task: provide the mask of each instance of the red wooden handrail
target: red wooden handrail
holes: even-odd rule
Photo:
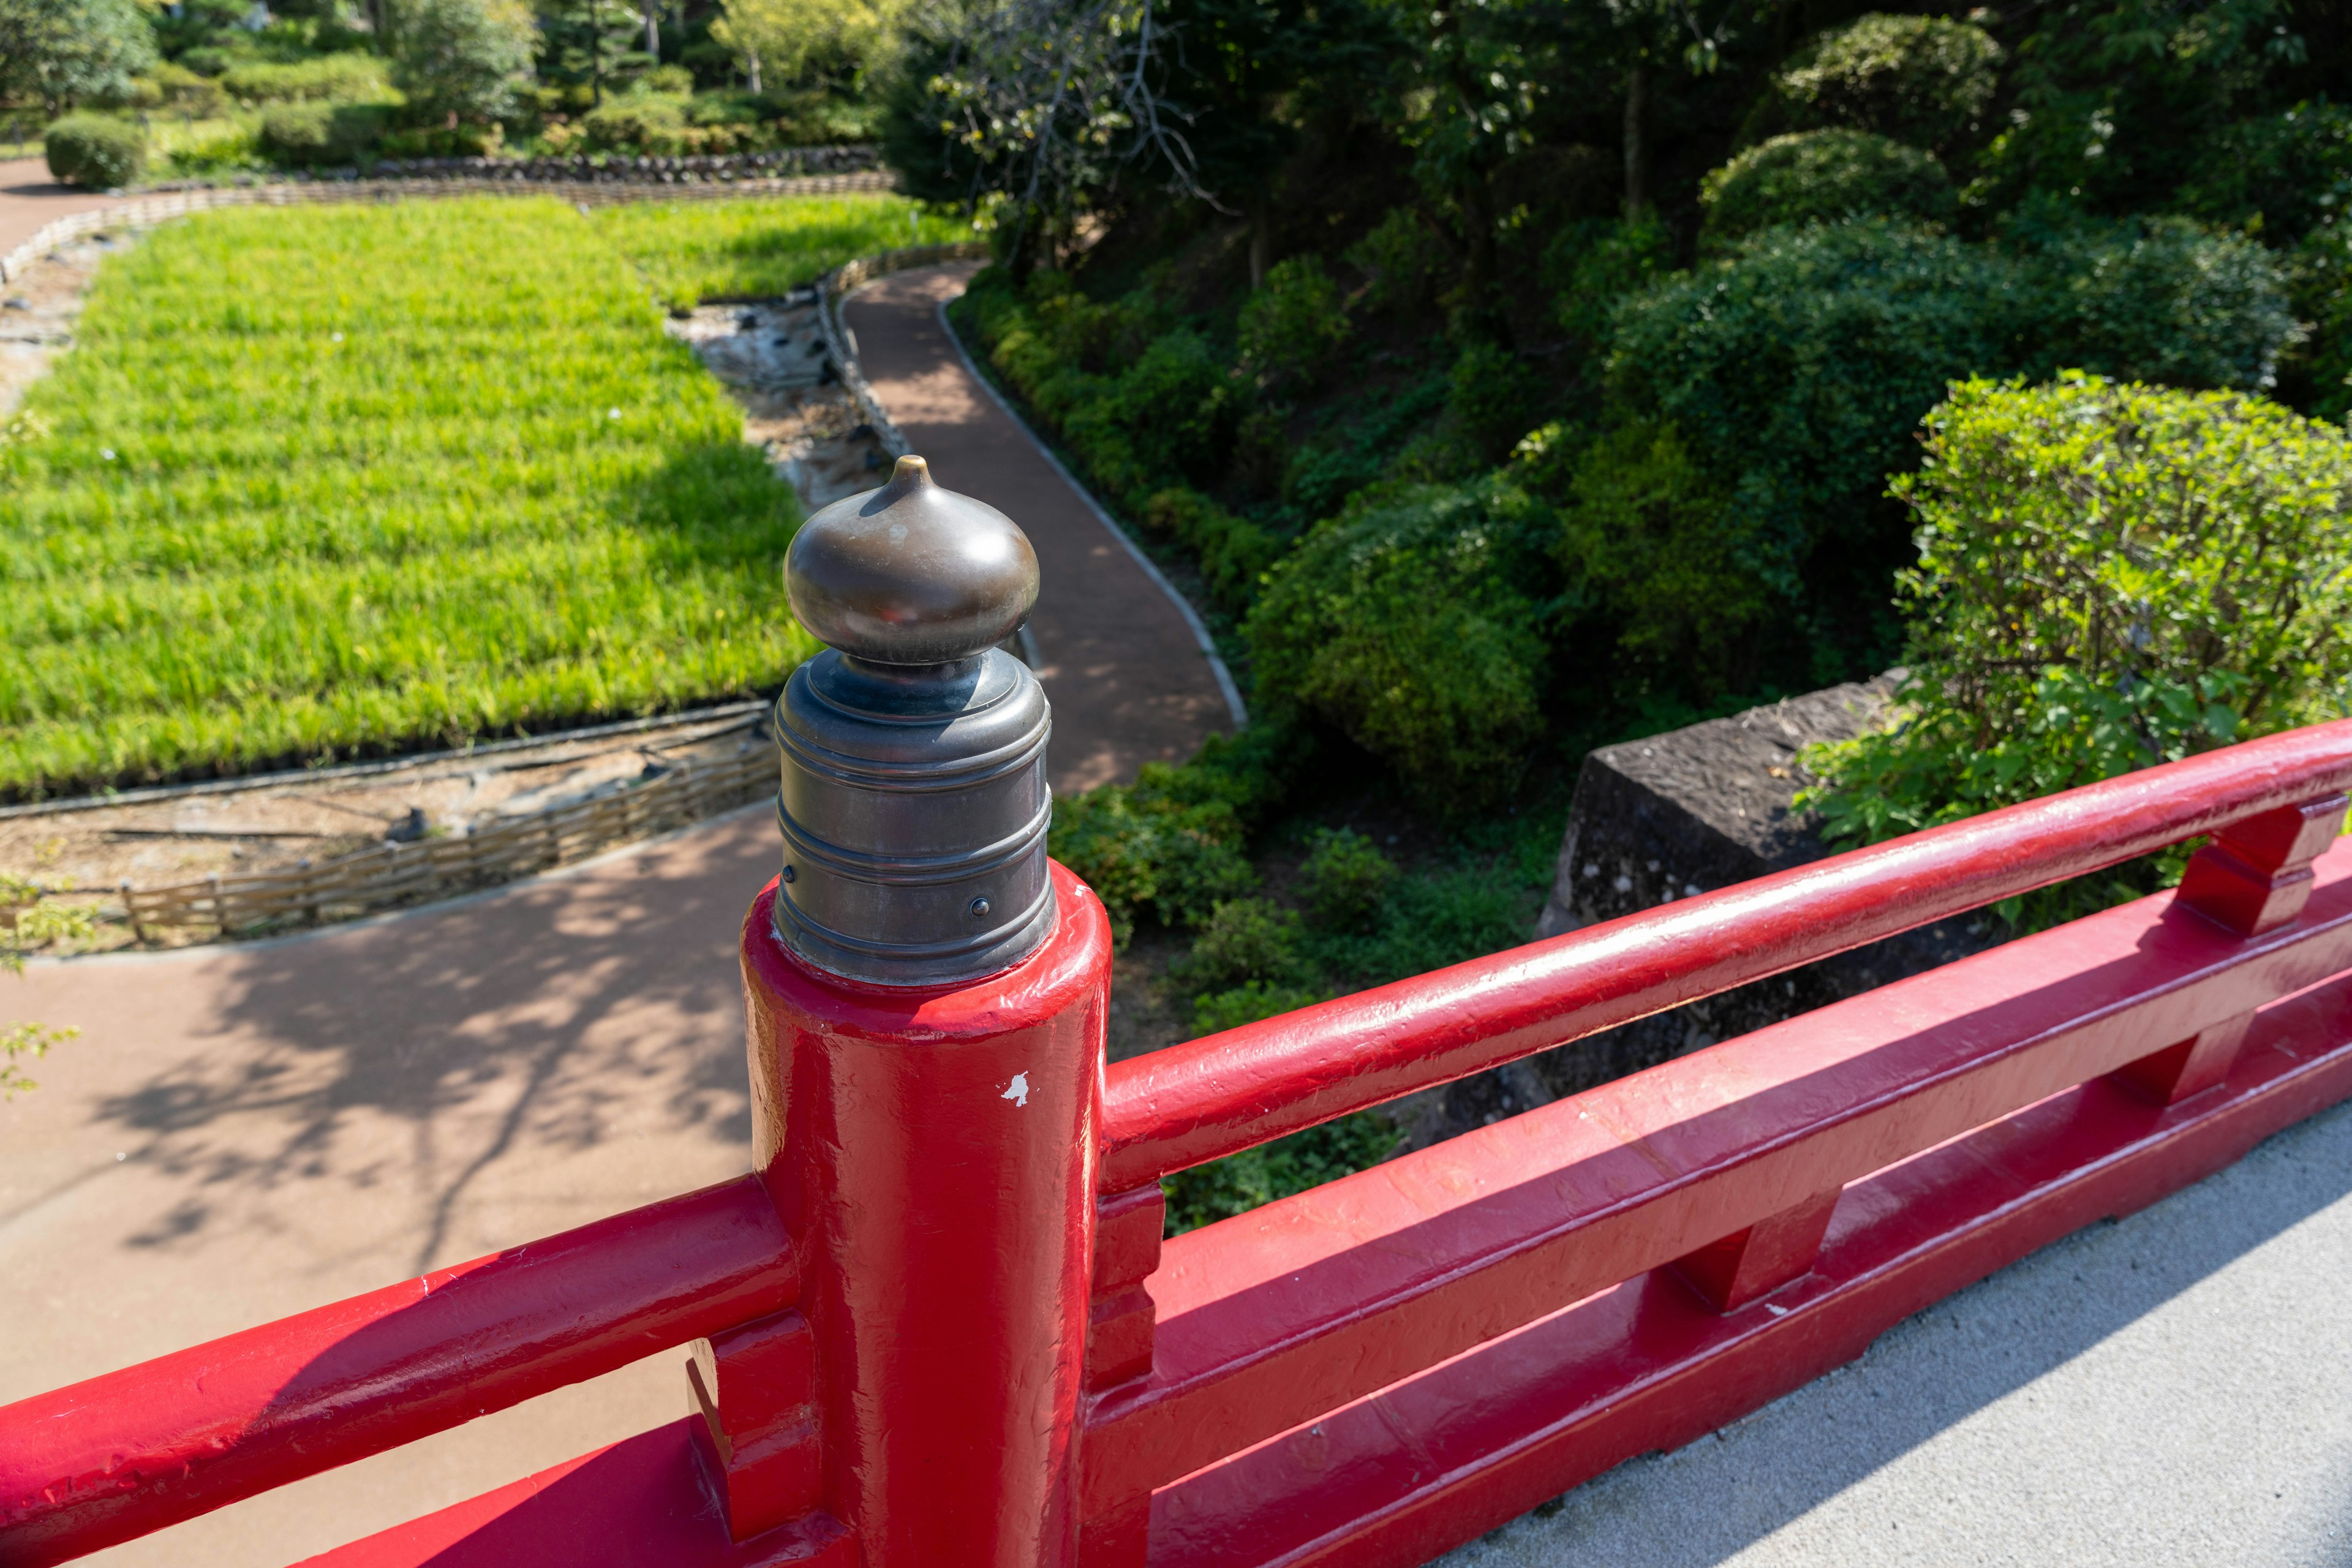
[[[799,1285],[786,1234],[757,1178],[746,1176],[0,1408],[0,1556],[13,1568],[55,1564],[445,1429],[658,1352],[792,1306]]]
[[[2352,719],[2268,737],[2005,809],[1130,1059],[1108,1068],[1103,1124],[1103,1187],[1117,1192],[1389,1100],[2074,876],[2104,868],[2266,811],[2292,805],[2352,786]]]

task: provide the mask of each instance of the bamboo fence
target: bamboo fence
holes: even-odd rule
[[[732,759],[696,765],[677,761],[666,772],[625,788],[509,819],[478,824],[462,834],[378,845],[288,871],[207,877],[202,880],[159,888],[118,887],[124,917],[142,942],[157,931],[207,927],[225,935],[267,926],[343,919],[505,880],[580,859],[604,847],[694,822],[773,794],[776,763],[770,748],[752,745]]]

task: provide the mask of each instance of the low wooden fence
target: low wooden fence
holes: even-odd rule
[[[674,761],[666,772],[617,791],[442,837],[384,843],[289,871],[213,877],[160,889],[118,888],[125,917],[142,942],[158,930],[196,928],[228,933],[291,921],[313,924],[414,902],[425,897],[484,886],[582,858],[601,848],[691,822],[773,795],[777,776],[775,756],[768,747],[753,745],[733,759],[700,764]]]
[[[772,882],[743,924],[753,1174],[0,1408],[0,1563],[45,1568],[694,1341],[685,1418],[312,1560],[318,1568],[1407,1568],[1632,1456],[1684,1444],[1860,1353],[1890,1325],[2077,1227],[2150,1204],[2352,1092],[2352,840],[2338,840],[2352,777],[2352,720],[2259,740],[1853,852],[1115,1064],[1102,1060],[1112,952],[1101,903],[1055,866],[1056,927],[1043,948],[1004,973],[921,991],[845,982],[801,964],[774,935]],[[2205,835],[2180,886],[1838,1003],[1163,1242],[1162,1176],[1891,935]]]

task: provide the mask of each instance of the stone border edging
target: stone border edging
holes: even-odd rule
[[[709,181],[845,174],[877,169],[881,153],[875,143],[833,143],[740,153],[662,155],[538,155],[521,158],[478,156],[379,160],[369,172],[369,178],[432,181],[478,176],[510,183],[625,183],[698,184]],[[142,195],[251,186],[258,183],[248,174],[225,180],[196,178],[152,183],[132,193]],[[358,167],[291,171],[290,183],[352,183],[362,177]]]
[[[548,182],[487,178],[306,182],[202,189],[127,199],[120,204],[56,219],[0,258],[0,282],[12,282],[47,252],[70,240],[119,225],[150,225],[206,210],[255,205],[284,206],[330,203],[386,202],[413,197],[431,198],[480,195],[554,196],[583,207],[652,201],[708,200],[838,194],[896,189],[896,177],[885,170],[863,173],[700,184]]]

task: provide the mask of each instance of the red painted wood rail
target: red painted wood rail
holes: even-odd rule
[[[1855,1355],[1891,1323],[2085,1222],[2137,1207],[2231,1161],[2263,1135],[2352,1095],[2352,840],[2336,841],[2352,774],[2352,721],[2273,737],[1805,868],[1102,1070],[1107,931],[1097,903],[1057,867],[1063,923],[1045,949],[1009,973],[949,991],[887,994],[803,970],[769,936],[762,896],[743,934],[759,1176],[436,1277],[0,1410],[0,1564],[53,1563],[699,1335],[691,1380],[702,1414],[329,1554],[331,1568],[613,1563],[1167,1568],[1415,1564],[1633,1454],[1684,1442]],[[1155,1175],[2187,837],[2210,834],[2180,887],[1903,981],[1166,1242]]]
[[[789,1244],[757,1180],[747,1176],[0,1408],[0,1562],[10,1568],[62,1562],[452,1426],[793,1303],[798,1285]]]

